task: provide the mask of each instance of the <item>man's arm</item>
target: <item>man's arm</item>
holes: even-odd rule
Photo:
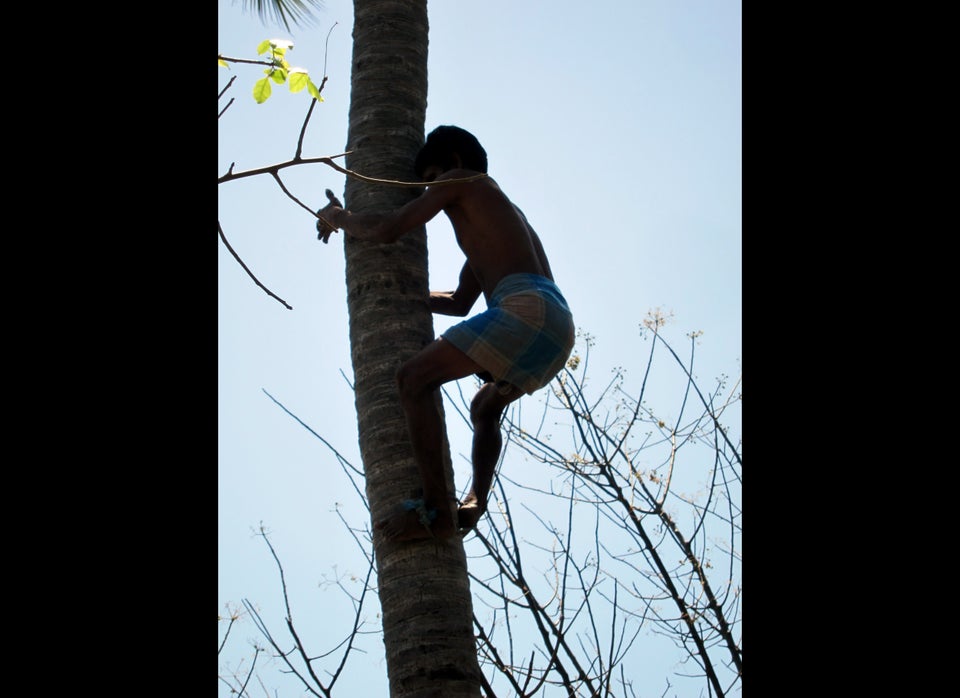
[[[319,238],[325,242],[336,229],[341,228],[350,236],[365,240],[384,243],[394,242],[409,231],[423,225],[434,217],[450,202],[456,197],[459,191],[458,185],[429,188],[420,196],[394,211],[383,213],[354,213],[343,208],[340,202],[330,190],[325,191],[330,203],[317,213]]]
[[[480,295],[481,287],[469,263],[465,263],[461,271],[457,290],[446,292],[431,291],[429,302],[431,313],[462,317],[468,313]]]

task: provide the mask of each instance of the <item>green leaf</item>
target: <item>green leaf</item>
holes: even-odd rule
[[[270,97],[272,90],[269,79],[267,78],[262,78],[255,83],[253,91],[253,95],[255,100],[258,104],[262,104],[264,102]]]
[[[306,88],[310,80],[309,76],[305,70],[298,68],[290,70],[289,77],[289,88],[292,93],[296,93]]]
[[[310,80],[307,86],[308,91],[317,101],[321,102],[325,101],[324,100],[321,95],[317,86]]]
[[[221,67],[228,68],[229,70],[229,64],[225,61],[222,59],[218,59],[218,65]]]
[[[271,71],[270,76],[271,79],[278,84],[285,84],[287,77],[287,71],[279,68]]]
[[[271,49],[271,44],[270,40],[263,40],[257,47],[257,54],[260,55]]]

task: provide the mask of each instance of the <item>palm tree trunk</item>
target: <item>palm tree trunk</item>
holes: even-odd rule
[[[426,234],[423,228],[386,245],[345,238],[346,282],[360,449],[366,477],[366,491],[373,521],[383,518],[402,500],[419,496],[420,482],[394,377],[401,363],[435,338],[429,309]],[[433,541],[392,543],[373,536],[391,698],[479,697],[481,680],[472,625],[472,603],[463,545],[459,536],[440,544]],[[427,87],[428,26],[426,0],[354,0],[353,56],[347,168],[378,178],[412,180],[412,160],[424,140]],[[345,207],[358,212],[390,210],[417,196],[419,190],[379,185],[348,179],[345,191]],[[454,492],[449,446],[442,444],[450,492]]]

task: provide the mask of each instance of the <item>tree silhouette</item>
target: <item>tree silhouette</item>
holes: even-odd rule
[[[514,406],[504,416],[506,472],[499,473],[489,513],[466,541],[475,611],[473,619],[486,696],[635,696],[640,658],[653,641],[637,642],[643,633],[652,634],[664,648],[677,648],[686,659],[677,669],[658,668],[664,681],[703,682],[706,695],[735,696],[741,685],[741,507],[742,459],[738,428],[741,402],[740,381],[721,377],[708,392],[693,379],[697,333],[690,334],[690,356],[683,361],[661,334],[664,318],[654,312],[644,323],[650,345],[640,387],[629,386],[627,369],[620,369],[595,392],[589,372],[592,338],[582,333],[577,351],[537,412]],[[672,367],[680,407],[671,421],[646,404],[646,383],[659,357],[659,376]],[[340,669],[359,634],[367,630],[362,596],[351,596],[357,615],[352,628],[343,628],[337,656],[320,659]],[[362,498],[362,473],[308,426],[331,452]],[[468,429],[468,397],[448,391],[444,402]],[[372,566],[372,540],[368,528],[349,527]],[[302,656],[289,616],[287,622],[296,654]],[[271,638],[262,619],[256,620],[265,637]],[[278,657],[282,644],[269,640]]]

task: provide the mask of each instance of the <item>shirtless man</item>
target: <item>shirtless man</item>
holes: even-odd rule
[[[489,176],[468,181],[427,187],[421,196],[388,213],[355,213],[345,210],[330,190],[325,191],[330,203],[317,213],[319,237],[325,243],[337,228],[359,239],[390,244],[443,211],[451,222],[458,243],[466,258],[456,291],[430,292],[431,313],[464,317],[483,292],[488,310],[451,328],[401,366],[396,378],[423,487],[423,500],[408,500],[391,516],[374,524],[376,530],[393,541],[448,537],[475,527],[484,510],[502,445],[499,422],[506,405],[545,386],[563,367],[573,347],[575,334],[571,311],[556,285],[540,240],[524,216]],[[470,410],[474,433],[472,449],[473,482],[454,519],[450,503],[455,497],[446,490],[441,451],[443,424],[433,395],[443,384],[475,374],[486,380],[472,401]],[[415,159],[414,171],[425,183],[469,179],[487,171],[487,154],[473,135],[455,126],[441,126],[432,131]]]

